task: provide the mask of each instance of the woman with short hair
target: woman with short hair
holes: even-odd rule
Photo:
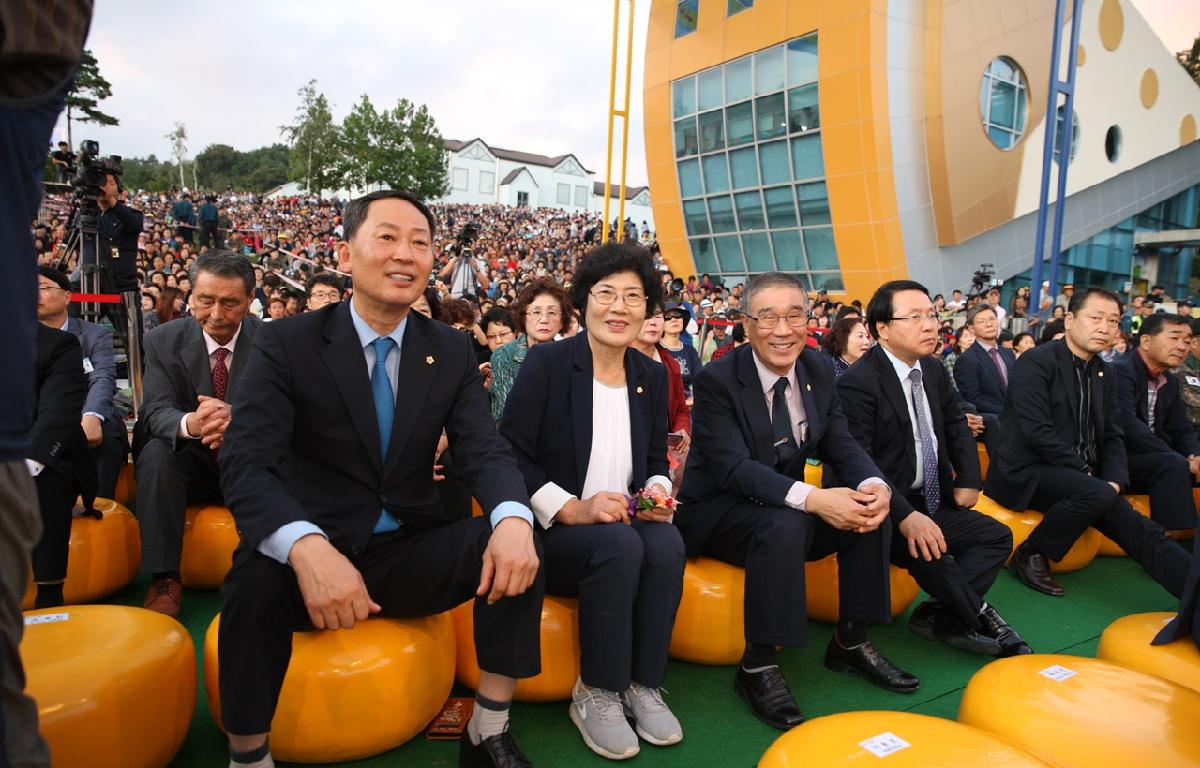
[[[528,352],[535,345],[552,341],[567,328],[570,321],[571,309],[570,302],[564,289],[552,280],[543,278],[534,280],[522,289],[514,306],[512,315],[520,334],[516,339],[495,350],[491,356],[492,385],[490,391],[492,417],[499,422],[503,416],[506,401]]]

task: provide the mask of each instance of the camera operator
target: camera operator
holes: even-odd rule
[[[457,254],[448,259],[447,263],[439,273],[439,277],[444,279],[449,277],[450,297],[457,299],[467,296],[477,296],[479,291],[487,291],[490,286],[490,282],[483,264],[473,256],[472,251],[468,248],[460,246],[457,250]],[[450,251],[454,253],[454,245]]]
[[[115,249],[112,262],[113,288],[118,292],[134,291],[138,290],[136,269],[138,238],[143,229],[143,213],[130,207],[123,202],[124,193],[118,177],[109,172],[97,198],[97,203],[101,213],[98,217],[102,248]]]

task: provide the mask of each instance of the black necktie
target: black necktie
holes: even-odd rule
[[[782,470],[798,452],[798,448],[791,423],[786,394],[789,383],[787,377],[780,377],[773,387],[772,416],[772,422],[777,459],[776,468]]]

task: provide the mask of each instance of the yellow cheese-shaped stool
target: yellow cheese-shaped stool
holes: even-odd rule
[[[744,570],[714,559],[701,557],[688,559],[685,568],[682,595],[677,612],[668,654],[673,658],[702,664],[727,665],[736,663],[740,659],[745,647],[744,630]]]
[[[1097,653],[1097,657],[1157,676],[1200,692],[1200,650],[1190,637],[1162,645],[1150,645],[1151,641],[1176,614],[1168,612],[1155,612],[1130,615],[1117,620],[1108,626],[1103,632]]]
[[[1200,693],[1157,677],[1103,660],[1062,655],[1034,654],[998,660],[986,665],[970,679],[960,704],[958,721],[1004,737],[1058,768],[1122,768],[1131,767],[1180,768],[1200,766]]]
[[[294,633],[292,655],[270,731],[271,752],[276,760],[309,763],[321,763],[357,760],[398,747],[422,731],[439,712],[451,690],[454,676],[454,628],[448,613],[425,618],[401,620],[372,618],[348,630],[298,632]],[[218,657],[219,613],[209,626],[205,639],[204,672],[209,709],[217,725],[221,724]]]
[[[977,442],[977,450],[981,473],[981,478],[986,480],[987,473],[990,462],[990,458],[984,443],[980,442]]]
[[[38,704],[40,732],[49,744],[55,768],[161,768],[169,764],[186,737],[195,708],[197,679],[195,651],[191,637],[180,623],[162,614],[125,606],[95,605],[45,609],[26,613],[25,633],[20,649],[27,680],[27,691]]]
[[[578,599],[547,596],[543,600],[540,632],[541,672],[536,676],[519,680],[513,697],[518,701],[545,702],[570,699],[572,689],[580,673],[580,661]],[[454,623],[456,650],[456,677],[459,683],[473,690],[478,686],[480,676],[474,639],[473,601],[469,600],[450,611]]]
[[[837,623],[839,616],[839,592],[838,565],[836,555],[832,554],[820,560],[805,563],[807,615],[812,619],[829,623]],[[890,565],[891,609],[893,618],[903,614],[908,608],[919,592],[919,586],[907,571],[894,565]]]
[[[833,768],[837,766],[873,766],[877,763],[888,768],[964,768],[968,766],[993,766],[997,768],[1049,768],[1048,764],[1023,749],[991,734],[945,719],[910,713],[891,711],[857,711],[817,718],[793,729],[778,738],[767,751],[758,764],[760,768]]]
[[[232,555],[240,540],[232,513],[224,506],[191,505],[187,508],[180,565],[180,572],[183,585],[189,588],[216,588],[221,585],[232,564]]]
[[[135,502],[136,496],[135,465],[128,462],[121,467],[118,476],[114,493],[116,501],[127,507]]]
[[[67,572],[64,588],[64,603],[69,604],[89,603],[111,595],[126,586],[137,576],[140,566],[140,534],[137,520],[126,507],[112,500],[96,498],[94,508],[103,515],[101,519],[83,516],[74,516],[71,526]],[[35,587],[31,578],[23,602],[23,610],[29,610],[34,606]]]
[[[1014,550],[1026,540],[1042,519],[1042,514],[1033,510],[1015,511],[1002,506],[985,495],[981,495],[974,509],[1006,525],[1012,531]],[[1089,527],[1080,537],[1060,561],[1050,561],[1050,570],[1057,573],[1074,571],[1084,568],[1093,560],[1097,553],[1101,537],[1098,531]]]

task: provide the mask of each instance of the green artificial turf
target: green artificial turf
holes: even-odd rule
[[[906,629],[903,617],[889,626],[873,628],[870,634],[886,655],[921,679],[921,689],[912,695],[893,694],[873,687],[855,675],[838,675],[823,668],[822,657],[833,626],[814,622],[810,647],[783,651],[781,665],[799,703],[809,718],[846,711],[869,709],[904,710],[954,719],[967,680],[988,661],[935,642],[922,641]],[[1127,558],[1097,558],[1085,570],[1057,577],[1068,592],[1064,598],[1045,597],[1019,584],[1011,574],[1003,571],[987,597],[1038,652],[1094,656],[1101,631],[1113,620],[1132,613],[1178,609],[1176,601]],[[645,744],[633,763],[642,766],[752,767],[780,733],[753,719],[732,689],[733,667],[714,667],[671,661],[666,682],[667,700],[682,723],[686,739],[681,744],[663,749]],[[524,752],[538,766],[598,766],[610,764],[586,749],[568,716],[566,703],[539,704],[514,704],[512,727]],[[201,673],[196,710],[188,737],[172,764],[181,768],[210,768],[227,764],[225,741],[209,715]],[[430,742],[420,735],[398,749],[347,765],[366,767],[457,766],[456,742]],[[220,604],[216,591],[186,591],[182,618],[196,643],[197,663],[202,665],[203,635]],[[144,578],[117,595],[111,602],[139,606],[147,588]],[[456,688],[456,696],[470,694]]]

